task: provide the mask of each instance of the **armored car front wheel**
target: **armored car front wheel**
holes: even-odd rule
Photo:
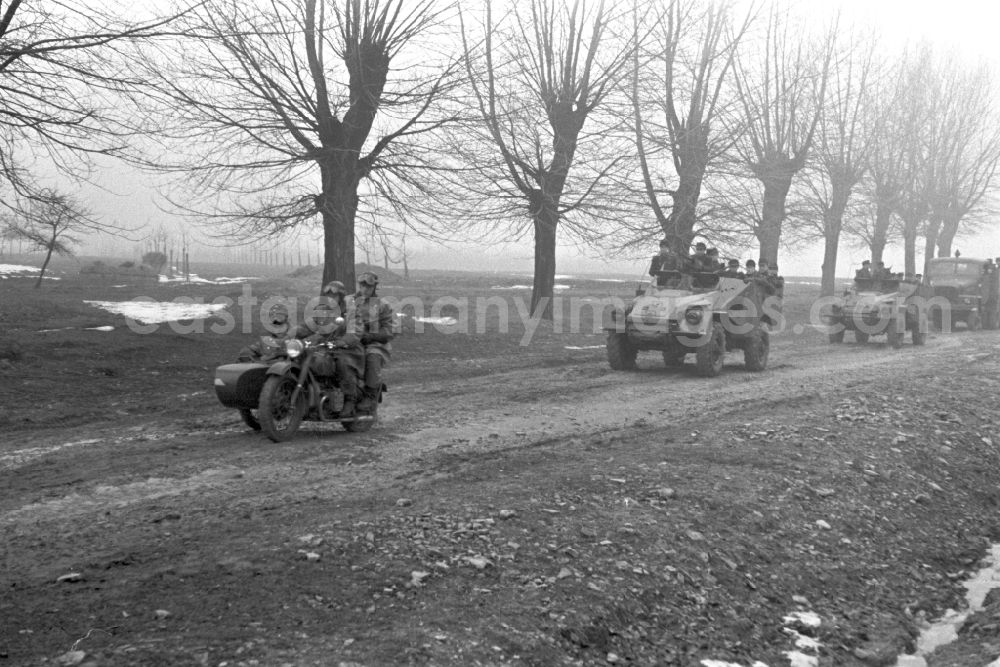
[[[718,322],[714,322],[708,340],[696,350],[696,366],[698,374],[703,377],[716,377],[723,369],[726,343],[724,327]]]
[[[613,332],[608,334],[607,343],[607,355],[610,367],[614,370],[630,370],[635,368],[635,363],[637,354],[637,350],[631,345],[626,334],[622,333]]]

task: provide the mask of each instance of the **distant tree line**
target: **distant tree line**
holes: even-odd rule
[[[99,153],[178,176],[166,196],[177,212],[201,220],[215,236],[243,243],[311,229],[323,233],[324,280],[353,282],[357,248],[369,263],[407,261],[406,237],[504,242],[530,237],[535,249],[532,312],[550,318],[557,246],[581,243],[609,253],[637,253],[664,238],[683,251],[698,237],[727,248],[754,248],[771,263],[792,243],[823,242],[822,291],[832,293],[838,254],[845,242],[866,246],[877,262],[891,243],[903,245],[906,273],[922,272],[916,258],[950,254],[956,237],[991,223],[1000,157],[1000,120],[995,69],[922,44],[887,51],[872,30],[831,14],[818,24],[785,5],[696,0],[620,3],[591,0],[486,0],[470,3],[429,0],[277,0],[259,4],[232,0],[182,0],[170,13],[143,18],[105,3],[13,0],[0,9],[0,131],[0,201],[17,219],[32,200],[59,195],[38,185],[44,163],[78,179],[87,176],[88,158]]]

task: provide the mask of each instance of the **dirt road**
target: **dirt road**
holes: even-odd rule
[[[154,417],[133,417],[127,399],[104,420],[72,428],[17,430],[0,444],[0,524],[4,569],[0,663],[131,664],[699,664],[712,659],[737,664],[789,665],[789,651],[814,656],[818,664],[880,664],[906,647],[921,621],[957,603],[958,583],[996,537],[1000,451],[995,408],[1000,333],[932,335],[926,346],[889,350],[884,344],[828,346],[816,331],[774,337],[768,371],[747,374],[736,352],[719,378],[699,379],[690,369],[666,369],[655,355],[641,356],[638,372],[611,372],[600,349],[527,351],[519,358],[456,360],[453,377],[442,377],[440,361],[403,359],[378,426],[364,435],[311,424],[291,442],[276,445],[245,428],[205,390],[162,397],[170,406]],[[795,611],[819,615],[818,629],[785,618]],[[995,642],[992,658],[1000,654],[1000,633],[976,644]],[[796,638],[809,637],[820,648],[796,647]]]

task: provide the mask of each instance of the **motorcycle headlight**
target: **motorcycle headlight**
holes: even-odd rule
[[[689,324],[696,325],[702,321],[703,315],[703,306],[692,306],[687,309],[685,313],[685,319]]]
[[[285,348],[286,352],[289,357],[294,359],[301,355],[305,348],[305,347],[302,341],[297,339],[293,339],[285,342]]]

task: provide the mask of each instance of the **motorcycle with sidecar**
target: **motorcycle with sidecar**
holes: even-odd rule
[[[267,342],[268,355],[256,361],[235,363],[220,366],[215,370],[214,387],[218,398],[224,406],[237,409],[245,423],[253,430],[262,431],[274,442],[286,441],[293,437],[303,421],[340,422],[347,431],[357,432],[368,431],[374,424],[386,385],[382,384],[369,412],[359,413],[352,402],[346,400],[342,386],[343,378],[336,362],[337,355],[360,356],[363,364],[363,352],[354,345],[334,340],[289,338],[285,340],[273,339]],[[338,317],[338,325],[344,320]]]

